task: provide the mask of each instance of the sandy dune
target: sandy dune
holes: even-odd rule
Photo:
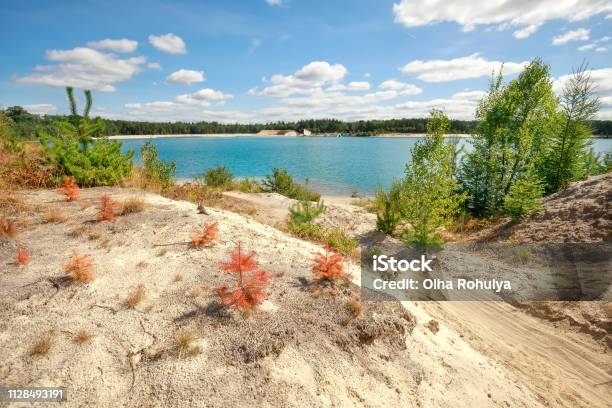
[[[66,385],[69,389],[69,406],[381,406],[391,407],[490,406],[513,407],[556,406],[604,406],[610,395],[609,354],[587,334],[569,332],[503,304],[386,302],[364,302],[364,314],[351,320],[345,303],[359,295],[359,286],[351,285],[337,292],[313,293],[309,288],[312,253],[321,248],[290,236],[247,216],[212,208],[202,216],[193,204],[129,190],[96,188],[84,190],[81,203],[66,203],[53,191],[30,191],[23,195],[32,208],[17,241],[1,242],[0,305],[0,383],[10,385]],[[257,251],[262,266],[273,276],[268,299],[256,315],[248,318],[218,308],[212,288],[230,280],[218,267],[237,240]],[[144,212],[120,217],[117,222],[95,223],[97,199],[105,191],[118,201],[138,193],[147,203]],[[75,285],[63,279],[62,266],[74,248],[94,258],[97,278],[91,285]],[[220,240],[213,248],[194,250],[187,247],[192,228],[204,222],[219,222]],[[145,299],[132,310],[122,303],[138,285],[145,285]],[[23,268],[12,263],[17,244],[29,249],[33,261]],[[51,346],[46,356],[30,356],[31,347],[41,338],[49,338]],[[66,213],[66,222],[44,223],[41,217],[52,207]],[[176,347],[176,334],[188,330],[193,336],[189,346],[194,355]],[[73,342],[77,331],[84,329],[94,335],[90,342],[81,345]],[[357,264],[349,263],[355,282],[359,284]],[[429,329],[431,319],[439,321],[439,331]]]

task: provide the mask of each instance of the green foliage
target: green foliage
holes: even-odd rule
[[[253,179],[247,178],[242,179],[237,180],[239,181],[234,181],[233,188],[241,192],[246,193],[254,193],[261,192],[261,187],[258,181]]]
[[[512,186],[504,201],[503,212],[507,215],[511,216],[514,220],[519,220],[530,214],[535,212],[542,208],[541,199],[544,189],[540,180],[533,174],[529,173],[518,180]]]
[[[543,164],[539,172],[544,178],[546,193],[551,193],[566,187],[571,181],[580,180],[593,171],[593,157],[588,155],[588,148],[591,142],[591,133],[590,122],[599,109],[599,99],[594,95],[595,90],[586,66],[582,64],[574,73],[564,88],[561,100],[561,109],[558,115],[556,131],[552,135],[551,141],[546,152]]]
[[[593,149],[589,149],[588,151],[582,153],[579,158],[580,168],[584,176],[596,175],[606,173],[612,169],[612,154],[606,153],[603,155],[595,153]]]
[[[376,229],[389,235],[393,235],[400,220],[400,211],[398,207],[401,197],[401,183],[397,181],[394,181],[388,194],[380,187],[376,192],[375,203],[377,220],[376,223]]]
[[[212,168],[206,171],[203,176],[204,181],[206,185],[213,187],[218,187],[227,188],[231,187],[234,176],[225,166],[219,166],[221,167]]]
[[[336,249],[341,253],[349,256],[353,254],[359,242],[356,239],[349,236],[343,228],[326,228],[321,225],[308,222],[304,223],[294,222],[290,220],[287,225],[289,231],[298,236],[305,239],[308,239],[328,245]]]
[[[145,183],[150,184],[159,184],[162,188],[167,188],[173,183],[176,167],[176,161],[168,163],[158,158],[158,151],[156,146],[152,141],[148,140],[141,148],[140,153],[143,166],[143,174]]]
[[[39,133],[39,139],[47,156],[47,160],[61,169],[63,174],[75,177],[78,184],[82,186],[96,186],[101,185],[106,186],[118,184],[130,173],[132,166],[132,152],[121,154],[121,146],[119,142],[102,139],[94,141],[87,151],[83,151],[82,145],[73,139],[68,138],[64,140],[51,136],[41,129]]]
[[[76,105],[72,88],[66,88],[72,114],[71,118],[56,120],[48,127],[38,126],[37,133],[39,140],[46,154],[47,161],[56,166],[66,175],[75,177],[78,184],[82,186],[113,185],[120,183],[123,179],[129,175],[132,167],[132,152],[121,154],[121,143],[102,139],[94,139],[102,134],[104,127],[104,122],[100,119],[92,121],[86,116],[81,117],[76,114]],[[91,105],[91,93],[86,90],[87,106],[83,114],[87,115]]]
[[[292,222],[297,223],[308,223],[324,212],[326,208],[324,204],[323,200],[319,200],[316,204],[310,201],[300,201],[293,206],[289,209],[290,213],[290,218]]]
[[[555,130],[556,109],[559,102],[553,91],[548,66],[539,59],[534,59],[517,78],[504,85],[501,73],[492,78],[488,94],[482,100],[477,110],[478,130],[473,141],[473,151],[466,155],[458,175],[464,190],[468,193],[467,208],[479,215],[499,212],[512,186],[531,168],[539,169],[542,165],[551,142],[551,136]]]
[[[4,113],[5,112],[0,111],[0,141],[2,141],[4,148],[11,152],[15,152],[18,148],[18,139],[15,132],[14,127],[14,123],[12,119]]]
[[[358,241],[354,238],[348,235],[344,229],[340,228],[329,228],[325,230],[323,240],[325,244],[335,249],[339,252],[345,255],[350,256],[353,254],[357,247]]]
[[[319,193],[309,189],[307,186],[303,186],[295,182],[293,178],[286,169],[274,168],[272,175],[267,175],[262,183],[262,189],[267,192],[275,192],[290,198],[300,200],[317,201],[321,198]]]
[[[458,184],[453,177],[453,148],[445,143],[443,136],[448,127],[448,120],[442,111],[433,110],[430,115],[430,120],[428,124],[428,135],[415,144],[411,153],[412,157],[411,162],[406,168],[405,176],[402,181],[398,204],[399,211],[403,220],[410,224],[412,228],[405,231],[404,241],[408,243],[417,243],[423,245],[438,242],[435,234],[439,228],[447,225],[460,210],[460,206],[466,198],[465,193],[457,193]]]
[[[528,248],[523,247],[519,247],[515,249],[515,256],[518,261],[523,264],[525,264],[531,260],[533,256],[532,255]]]

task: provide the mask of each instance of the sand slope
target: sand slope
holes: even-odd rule
[[[352,320],[345,303],[359,295],[357,285],[333,292],[311,290],[311,259],[318,246],[289,236],[272,227],[226,210],[208,209],[209,215],[200,215],[193,204],[123,189],[84,189],[81,203],[66,203],[53,191],[26,192],[25,198],[34,208],[29,224],[16,241],[0,243],[0,354],[0,383],[10,385],[63,385],[69,387],[69,406],[383,406],[387,407],[490,406],[576,406],[574,399],[559,397],[565,384],[570,384],[569,395],[585,406],[603,406],[610,385],[598,386],[592,383],[607,380],[604,368],[610,362],[588,335],[560,341],[551,324],[530,317],[507,306],[482,315],[477,307],[467,319],[456,309],[441,314],[433,302],[426,304],[388,302],[364,303],[364,314]],[[269,299],[255,316],[247,319],[219,308],[212,287],[231,281],[218,267],[237,240],[257,251],[262,266],[272,274]],[[118,200],[138,193],[148,204],[144,212],[124,216],[114,223],[95,223],[96,199],[105,191]],[[95,258],[97,279],[90,285],[75,285],[63,279],[62,266],[74,248]],[[191,229],[203,222],[219,222],[220,240],[213,248],[194,250],[184,244],[190,239]],[[191,355],[175,346],[176,333],[188,330],[195,336],[188,346],[199,350]],[[124,299],[139,285],[145,285],[145,299],[133,309],[123,306]],[[29,248],[33,262],[24,268],[13,264],[17,244]],[[42,214],[50,208],[60,209],[68,218],[64,223],[42,223]],[[45,356],[30,356],[31,346],[41,338],[49,338],[52,346]],[[532,373],[525,367],[507,363],[507,356],[523,352],[522,361],[543,368]],[[550,370],[544,380],[534,374],[545,371],[546,366],[572,368],[580,359],[586,362],[579,371]],[[83,328],[93,335],[91,342],[82,345],[74,343],[74,335]],[[513,336],[503,337],[504,331],[487,329],[493,318],[509,332],[521,327]],[[427,326],[433,317],[440,321],[440,331],[433,333]],[[529,347],[533,333],[540,333],[537,347]],[[559,385],[552,394],[542,392],[550,383]],[[357,264],[348,264],[358,284]],[[495,345],[502,345],[504,353],[498,354]],[[564,377],[571,371],[571,382]],[[546,344],[554,345],[547,353]]]

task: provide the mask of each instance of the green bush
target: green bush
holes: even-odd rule
[[[228,189],[232,186],[234,175],[224,166],[219,166],[221,167],[212,168],[206,171],[203,176],[204,181],[206,185],[213,187],[218,187]]]
[[[267,175],[262,183],[262,190],[269,192],[275,192],[290,198],[301,200],[313,201],[317,201],[320,199],[320,195],[317,191],[310,190],[307,186],[303,186],[295,182],[292,176],[288,172],[286,169],[274,168],[272,175]]]
[[[533,176],[529,175],[518,180],[511,188],[504,200],[504,205],[503,209],[505,214],[510,216],[515,220],[519,220],[532,213],[536,212],[542,207],[541,202],[541,197],[544,191],[542,183]]]
[[[354,238],[348,235],[344,229],[340,228],[330,228],[325,230],[324,235],[324,243],[338,250],[339,252],[349,256],[353,254],[358,245],[358,241]]]
[[[448,127],[448,120],[442,111],[432,110],[427,127],[427,136],[417,141],[411,152],[411,163],[406,166],[405,175],[400,186],[394,187],[399,191],[396,205],[401,215],[401,220],[410,225],[404,232],[404,241],[409,244],[416,243],[420,245],[435,244],[440,243],[436,233],[439,229],[450,224],[454,218],[459,212],[461,204],[465,201],[466,195],[457,193],[458,184],[453,175],[454,168],[453,159],[454,148],[445,143],[443,136]]]
[[[518,261],[523,264],[525,264],[531,260],[532,259],[532,255],[528,248],[523,247],[519,247],[515,249],[515,256]]]
[[[401,189],[400,191],[401,186],[399,182],[394,181],[388,194],[382,189],[378,189],[376,193],[376,197],[375,201],[376,205],[376,214],[377,218],[376,225],[376,229],[387,234],[392,235],[394,232],[400,220],[400,215],[397,206],[399,204]]]
[[[176,162],[174,161],[168,163],[158,158],[158,151],[156,145],[152,142],[149,139],[141,148],[140,152],[143,169],[144,182],[147,184],[159,184],[162,188],[166,188],[173,184],[176,167]]]
[[[316,204],[312,202],[308,201],[300,201],[290,208],[290,217],[293,222],[300,223],[306,223],[310,222],[325,211],[326,208],[323,201],[319,200]]]
[[[233,189],[237,190],[244,193],[254,193],[261,192],[261,187],[258,181],[250,178],[244,178],[246,179],[241,179],[237,181],[234,181],[233,185]]]
[[[100,138],[104,128],[104,122],[100,119],[93,121],[88,118],[92,103],[91,91],[85,90],[86,104],[82,116],[78,116],[72,88],[66,88],[71,110],[71,116],[66,119],[56,120],[47,128],[39,126],[37,130],[37,135],[45,153],[47,161],[61,170],[63,174],[75,177],[78,184],[82,186],[111,185],[118,184],[130,174],[132,167],[132,152],[121,154],[121,143]]]
[[[59,167],[65,175],[73,176],[80,186],[105,186],[116,185],[129,175],[132,167],[132,152],[121,154],[121,143],[104,139],[92,142],[86,153],[82,149],[80,143],[73,141],[65,142],[47,135],[39,134],[40,140],[49,162]]]
[[[339,252],[348,256],[352,255],[357,247],[358,243],[356,239],[349,236],[343,228],[326,228],[322,225],[309,222],[301,223],[290,220],[287,225],[289,231],[303,239],[307,239],[327,245],[328,245],[338,250]]]

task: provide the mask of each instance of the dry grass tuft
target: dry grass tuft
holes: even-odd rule
[[[17,230],[15,222],[9,219],[4,217],[0,217],[0,237],[7,239],[11,239],[16,237],[17,233]]]
[[[47,355],[50,350],[51,346],[51,337],[46,336],[37,340],[33,345],[30,350],[29,355],[32,356],[43,356]]]
[[[351,315],[355,318],[359,316],[363,313],[363,305],[361,301],[357,299],[353,299],[346,302],[345,306]]]
[[[81,329],[75,336],[73,340],[74,340],[74,342],[80,345],[82,345],[86,343],[89,343],[93,337],[93,335],[86,330],[85,329]]]
[[[129,308],[134,308],[143,301],[146,295],[146,291],[144,285],[140,284],[136,289],[129,294],[127,298],[123,301],[123,305]]]
[[[65,213],[60,210],[55,208],[51,208],[46,211],[43,215],[43,222],[46,223],[62,223],[66,221],[68,217]]]
[[[184,278],[183,275],[179,274],[177,274],[174,279],[174,282],[178,282],[183,281]]]
[[[95,281],[95,275],[92,270],[94,263],[90,256],[85,255],[81,255],[75,250],[71,258],[67,264],[63,265],[65,271],[75,282],[82,283],[87,283]]]
[[[167,254],[168,253],[168,249],[166,248],[162,248],[160,249],[159,249],[156,255],[156,256],[161,257]]]
[[[434,334],[436,334],[439,330],[439,322],[435,320],[430,320],[427,325],[426,327]]]
[[[198,345],[192,345],[196,338],[193,332],[186,329],[184,329],[177,332],[175,339],[174,345],[179,357],[190,356],[194,356],[201,353],[201,349]]]
[[[125,215],[129,214],[138,213],[143,211],[145,207],[145,201],[140,197],[134,196],[124,200],[121,204],[121,215]]]

